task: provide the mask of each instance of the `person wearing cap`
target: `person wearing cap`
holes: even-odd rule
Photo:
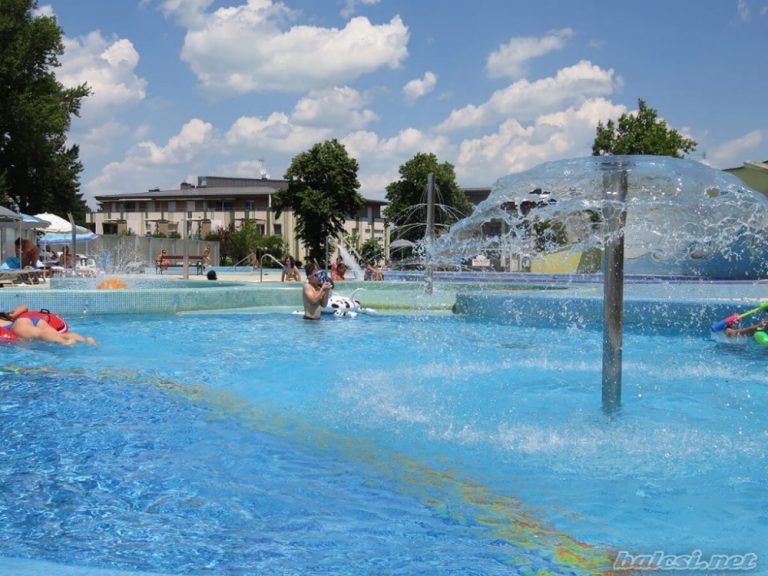
[[[331,290],[333,286],[331,282],[327,280],[327,274],[324,270],[320,270],[314,263],[309,263],[306,267],[307,282],[303,288],[303,296],[304,313],[303,318],[309,320],[320,320],[322,309],[327,306]]]

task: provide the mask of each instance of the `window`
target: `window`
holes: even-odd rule
[[[256,209],[254,200],[245,200],[244,205],[245,203],[245,210],[248,211],[255,211]]]

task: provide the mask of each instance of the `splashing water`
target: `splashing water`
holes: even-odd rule
[[[752,279],[768,274],[768,248],[763,231],[768,223],[768,198],[746,186],[736,177],[694,161],[654,156],[616,156],[612,157],[592,157],[546,163],[526,172],[505,177],[497,181],[489,197],[477,207],[473,215],[459,222],[435,243],[430,256],[437,262],[448,263],[480,253],[498,253],[503,260],[512,256],[538,258],[557,252],[582,253],[601,251],[607,240],[602,213],[611,201],[605,199],[606,178],[617,171],[625,171],[628,179],[625,236],[625,271],[630,274],[692,275],[707,278]]]
[[[347,266],[350,272],[352,272],[355,279],[360,280],[364,279],[364,272],[361,267],[357,261],[340,242],[337,248],[342,258],[342,259]]]

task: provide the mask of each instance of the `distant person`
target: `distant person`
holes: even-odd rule
[[[345,274],[347,270],[347,266],[343,261],[339,261],[331,271],[331,280],[336,281],[345,281]]]
[[[19,259],[22,268],[31,267],[33,268],[42,267],[40,261],[40,251],[36,244],[27,239],[17,238],[15,241],[15,247],[16,255]]]
[[[337,271],[339,264],[343,262],[341,256],[337,256],[337,257],[334,262],[331,263],[330,270],[331,276],[334,276],[337,272]]]
[[[365,269],[364,272],[364,281],[383,281],[383,274],[377,269],[373,267],[372,263],[366,261],[364,264]]]
[[[281,277],[281,282],[300,281],[301,279],[301,274],[292,256],[288,255],[285,259],[283,266]]]
[[[313,262],[306,265],[306,269],[307,282],[304,286],[302,296],[303,300],[304,312],[303,318],[309,320],[320,320],[322,309],[327,306],[333,284],[329,281],[326,271],[319,269]]]
[[[46,244],[44,249],[42,253],[42,261],[44,265],[58,265],[58,255],[53,250],[49,244]]]
[[[61,267],[66,268],[71,268],[73,261],[69,245],[64,245],[61,255],[59,257],[59,262]]]
[[[207,279],[210,280],[214,281],[217,280],[217,274],[215,270],[209,270],[207,274]]]
[[[196,270],[198,275],[202,275],[206,267],[210,266],[210,251],[208,247],[206,247],[203,252],[200,258],[196,263]]]
[[[156,267],[162,274],[162,271],[168,270],[169,266],[169,262],[166,251],[165,249],[161,249],[161,251],[157,258],[155,262]]]
[[[63,333],[59,332],[49,324],[44,318],[31,317],[18,317],[29,309],[26,305],[21,305],[8,313],[0,312],[0,327],[13,332],[20,338],[31,340],[37,339],[56,343],[64,345],[70,345],[80,342],[95,343],[95,339],[91,337],[84,337],[79,334],[70,331]]]

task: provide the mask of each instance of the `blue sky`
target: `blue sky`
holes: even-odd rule
[[[432,152],[455,165],[461,186],[491,186],[498,178],[552,160],[589,155],[597,123],[636,109],[640,97],[673,127],[700,143],[692,157],[719,169],[737,166],[748,160],[768,161],[768,75],[764,72],[768,43],[768,0],[645,0],[641,3],[610,0],[360,0],[55,0],[38,4],[40,12],[56,16],[65,36],[65,52],[56,76],[67,86],[87,82],[93,91],[71,129],[70,140],[80,145],[84,168],[81,191],[92,207],[94,195],[140,192],[150,188],[177,188],[182,181],[195,183],[198,175],[282,177],[293,156],[328,138],[338,138],[358,161],[361,191],[366,197],[384,199],[385,185],[397,179],[399,166],[419,152]]]

